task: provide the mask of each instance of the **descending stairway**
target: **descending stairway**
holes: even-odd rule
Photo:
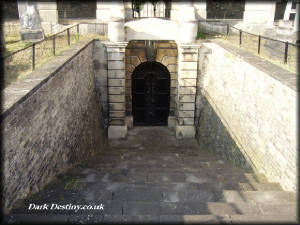
[[[126,140],[111,141],[110,146],[92,159],[77,166],[60,175],[42,191],[19,203],[10,215],[6,217],[6,222],[10,223],[21,222],[29,222],[92,223],[129,223],[133,222],[144,223],[233,223],[250,222],[297,223],[297,199],[295,193],[283,191],[277,183],[268,183],[264,175],[255,175],[249,170],[235,167],[211,153],[200,149],[195,140],[176,140],[171,132],[167,128],[161,127],[144,128],[140,127],[130,131]],[[40,204],[81,205],[97,205],[104,204],[104,210],[80,210],[76,212],[72,210],[27,210],[30,203]]]

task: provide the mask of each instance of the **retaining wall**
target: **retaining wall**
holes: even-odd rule
[[[3,92],[4,102],[4,110],[2,114],[3,142],[2,154],[3,158],[3,188],[4,208],[7,212],[17,200],[40,190],[58,174],[77,163],[90,157],[100,151],[105,145],[106,141],[100,117],[101,113],[97,98],[95,89],[93,59],[93,41],[75,44],[73,48],[68,50],[60,56],[36,70],[25,78],[7,87]]]
[[[221,43],[203,43],[202,53],[199,61],[200,67],[200,73],[198,79],[197,102],[197,139],[201,146],[209,149],[240,165],[253,168],[256,172],[264,174],[271,182],[279,182],[284,190],[295,191],[297,186],[297,96],[297,75],[289,72],[254,55],[237,48],[230,47]]]

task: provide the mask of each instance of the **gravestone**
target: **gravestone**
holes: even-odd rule
[[[21,40],[25,41],[33,41],[31,42],[39,41],[44,39],[44,34],[43,30],[41,26],[40,19],[36,4],[38,3],[31,1],[18,1],[18,9],[20,21],[20,30]]]

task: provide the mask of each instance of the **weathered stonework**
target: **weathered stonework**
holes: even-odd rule
[[[108,139],[122,138],[126,137],[127,130],[125,110],[125,52],[125,48],[128,42],[119,42],[115,43],[109,42],[105,43],[107,54],[107,59],[108,67],[107,65],[108,77],[108,81],[107,85],[108,93],[108,105],[109,103],[108,118],[109,121],[108,126]]]
[[[200,57],[201,63],[198,83],[197,106],[197,136],[199,143],[241,165],[251,166],[255,171],[263,174],[272,182],[279,182],[284,190],[295,191],[297,186],[297,114],[297,107],[296,102],[298,91],[296,87],[297,76],[252,54],[239,49],[230,47],[224,44],[203,43],[203,48],[210,49],[211,53],[207,52]]]
[[[170,41],[157,41],[157,47],[156,62],[159,62],[165,66],[166,66],[170,73],[171,81],[170,79],[171,84],[170,97],[170,112],[168,121],[169,127],[174,127],[175,119],[175,100],[177,93],[177,46],[174,42]],[[132,116],[132,102],[131,77],[133,72],[138,65],[142,63],[147,61],[144,41],[131,41],[126,48],[125,59],[126,87],[125,92],[126,98],[126,116],[128,117]]]
[[[199,56],[199,52],[200,44],[180,44],[178,50],[178,84],[179,92],[176,99],[176,138],[194,138],[195,136],[194,118],[195,110],[195,98],[197,83],[198,60]]]
[[[3,168],[3,206],[6,213],[17,200],[42,189],[57,174],[62,172],[71,166],[88,158],[99,152],[106,142],[100,114],[100,110],[95,89],[93,58],[92,59],[93,42],[78,43],[59,57],[39,68],[25,78],[7,87],[3,92],[4,102],[4,112],[2,112],[3,140],[2,156]],[[24,91],[24,84],[26,84],[26,91]],[[18,98],[13,97],[18,94]]]
[[[108,58],[105,46],[104,45],[101,41],[97,40],[95,40],[93,46],[94,44],[93,51],[93,60],[94,68],[95,84],[96,92],[98,97],[99,103],[101,106],[101,115],[99,115],[104,121],[104,128],[107,129],[108,123],[108,93],[110,93],[107,87],[108,82],[107,77],[111,77],[112,76],[111,72],[108,76],[107,63],[107,58]]]

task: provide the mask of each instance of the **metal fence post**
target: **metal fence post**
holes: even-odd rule
[[[67,34],[68,42],[68,46],[70,46],[70,32],[68,27],[67,30]]]
[[[56,35],[54,35],[53,38],[53,55],[55,55],[56,51],[55,53],[56,49]]]
[[[288,42],[286,42],[285,45],[284,59],[284,64],[288,63],[287,62],[288,54]]]
[[[229,24],[227,24],[227,37],[229,34]]]
[[[239,44],[241,47],[242,43],[242,30],[239,30]]]
[[[79,24],[77,24],[77,35],[79,41]]]
[[[260,54],[260,49],[261,45],[260,47],[261,43],[261,36],[259,34],[258,39],[258,54]]]
[[[32,48],[32,70],[36,69],[35,68],[35,43],[33,43]]]

